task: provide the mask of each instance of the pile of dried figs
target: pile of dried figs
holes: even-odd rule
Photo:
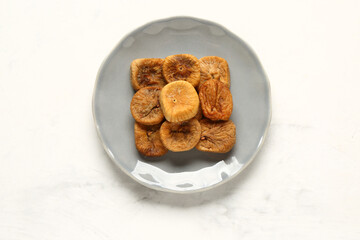
[[[204,152],[225,153],[231,150],[236,140],[236,126],[230,119],[233,107],[232,95],[230,91],[230,74],[228,64],[225,59],[214,56],[209,56],[198,59],[194,56],[189,54],[170,55],[164,59],[152,58],[137,59],[132,62],[130,68],[132,86],[136,92],[133,97],[130,106],[131,113],[136,122],[134,128],[136,149],[145,156],[162,156],[169,150],[175,152],[187,151],[195,147],[199,150]]]

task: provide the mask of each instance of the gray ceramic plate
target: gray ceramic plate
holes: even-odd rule
[[[223,27],[215,23],[190,17],[175,17],[149,23],[135,30],[122,39],[102,64],[98,73],[93,96],[93,114],[98,134],[105,149],[112,160],[128,175],[143,185],[157,190],[173,192],[191,192],[205,190],[226,182],[238,174],[252,161],[262,145],[270,122],[271,116],[270,86],[265,73],[259,61],[254,53],[245,42]],[[176,153],[169,152],[161,158],[148,158],[139,154],[135,148],[133,132],[134,121],[129,110],[130,102],[134,93],[131,87],[129,65],[135,58],[165,58],[167,55],[186,53],[192,54],[199,58],[205,56],[219,56],[224,58],[228,61],[231,75],[231,89],[233,97],[234,107],[231,118],[237,128],[237,142],[231,152],[224,154],[204,153],[194,149],[188,152]]]

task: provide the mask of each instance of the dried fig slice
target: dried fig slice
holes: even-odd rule
[[[155,58],[145,58],[141,59],[137,59],[132,62],[130,67],[131,75],[131,82],[133,87],[136,91],[141,88],[150,86],[161,87],[165,86],[167,83],[164,78],[162,72],[162,66],[165,59]]]
[[[194,117],[198,111],[199,105],[199,98],[197,93],[194,87],[189,83],[185,81],[178,81],[167,84],[161,91],[160,96],[160,102],[161,108],[166,119],[170,122],[179,122],[184,121],[190,119]]]
[[[200,140],[196,146],[198,150],[206,152],[223,153],[229,152],[233,147],[236,141],[236,127],[234,123],[230,120],[226,121],[219,121],[215,122],[205,118],[200,120],[201,130],[201,135]]]
[[[162,125],[160,129],[160,136],[161,140],[165,147],[171,151],[176,152],[187,151],[195,147],[198,142],[200,138],[201,128],[199,121],[194,118],[192,120],[177,123],[173,123],[165,121]]]
[[[219,81],[215,80],[208,80],[202,84],[199,91],[199,95],[202,111],[204,116],[214,121],[219,120],[228,120],[231,115],[233,107],[232,95],[228,87],[223,83]]]
[[[161,110],[160,106],[159,99],[161,88],[157,87],[144,87],[135,93],[130,104],[130,108],[132,115],[136,121],[142,124],[147,125],[154,125],[159,123],[163,121],[164,116]]]
[[[166,57],[163,66],[163,74],[165,78],[168,83],[175,81],[182,80],[191,83],[194,87],[198,86],[200,79],[200,69],[199,60],[195,56],[188,54],[179,54],[177,55],[173,55]]]
[[[135,142],[136,147],[138,151],[142,154],[146,156],[153,157],[160,156],[164,155],[168,151],[162,143],[160,139],[160,128],[161,124],[154,125],[150,126],[143,125],[139,123],[135,122],[134,128]]]
[[[212,79],[217,80],[222,82],[228,87],[230,87],[230,73],[228,64],[226,60],[220,57],[214,56],[207,56],[199,59],[200,65],[200,81],[199,86],[200,86],[206,81]]]

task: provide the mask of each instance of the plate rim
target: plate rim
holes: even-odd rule
[[[127,176],[144,186],[151,189],[163,192],[167,192],[181,194],[188,194],[207,191],[224,184],[233,179],[246,169],[254,160],[261,149],[267,137],[272,118],[272,98],[270,81],[255,51],[243,40],[231,31],[222,25],[218,23],[208,20],[190,16],[180,15],[181,16],[176,16],[158,19],[150,21],[132,30],[123,36],[107,55],[102,62],[97,72],[92,95],[92,113],[97,135],[104,149],[108,156],[116,166],[120,168]],[[132,34],[152,24],[159,22],[166,22],[178,19],[188,19],[199,22],[204,24],[216,26],[220,28],[247,47],[250,53],[254,58],[257,64],[260,68],[262,72],[268,89],[269,99],[269,104],[267,124],[264,132],[256,150],[242,168],[229,177],[219,182],[212,185],[197,189],[185,190],[176,190],[152,185],[142,181],[134,176],[116,161],[110,150],[105,144],[96,118],[95,109],[95,97],[100,75],[105,65],[114,53],[115,50],[120,47],[123,42]]]

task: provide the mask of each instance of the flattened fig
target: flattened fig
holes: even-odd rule
[[[190,120],[182,122],[174,123],[169,122],[165,121],[162,125],[160,129],[160,136],[161,140],[165,147],[171,151],[176,152],[188,151],[195,147],[198,142],[200,138],[201,131],[201,127],[199,121],[194,118]]]
[[[199,98],[197,93],[195,89],[189,82],[183,81],[177,81],[167,84],[161,91],[160,98],[160,102],[161,108],[166,119],[170,122],[179,122],[188,120],[194,117],[198,111],[199,105]]]
[[[219,121],[215,122],[208,119],[200,119],[201,131],[201,135],[200,140],[196,146],[198,150],[206,152],[223,153],[229,152],[233,147],[236,141],[236,127],[234,123],[230,120],[226,121]]]
[[[231,115],[233,107],[232,95],[228,87],[223,83],[219,81],[215,80],[209,80],[202,84],[199,91],[199,95],[202,111],[204,116],[214,121],[221,120],[228,120]]]
[[[195,87],[197,87],[199,83],[200,79],[200,69],[199,60],[195,56],[188,54],[179,54],[177,55],[173,55],[166,57],[163,66],[163,74],[165,78],[168,83],[175,81],[181,80],[186,81],[190,83]]]
[[[160,139],[160,124],[149,126],[143,125],[139,123],[135,122],[134,128],[135,140],[135,144],[138,151],[142,154],[146,156],[153,157],[161,156],[167,153],[168,150],[165,147],[162,143]]]
[[[163,121],[164,116],[160,107],[159,99],[161,88],[157,87],[144,87],[135,93],[130,104],[130,108],[132,115],[136,121],[142,124],[147,125],[154,125],[159,123]]]
[[[137,59],[132,62],[130,67],[131,75],[131,82],[134,89],[136,91],[142,88],[151,86],[156,87],[164,87],[167,83],[164,78],[162,72],[162,66],[165,59],[155,58],[144,58],[142,59]]]
[[[228,64],[226,60],[220,57],[214,56],[207,56],[199,59],[200,65],[200,81],[199,86],[200,86],[206,81],[212,79],[217,80],[222,82],[228,87],[230,87],[230,73]]]

